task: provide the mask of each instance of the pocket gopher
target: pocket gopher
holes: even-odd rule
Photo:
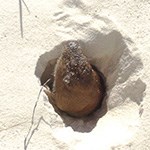
[[[94,111],[101,103],[103,98],[104,98],[105,88],[105,83],[103,78],[100,72],[98,74],[98,70],[89,63],[86,57],[82,52],[81,46],[80,45],[78,41],[75,41],[71,40],[73,41],[68,41],[64,43],[64,48],[60,57],[59,57],[55,66],[54,73],[54,80],[52,89],[46,89],[45,92],[48,96],[51,103],[61,110],[72,116],[78,117],[82,117],[87,115]]]

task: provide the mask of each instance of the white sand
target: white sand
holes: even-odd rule
[[[0,81],[0,149],[5,150],[20,150],[24,149],[33,150],[91,150],[146,150],[150,149],[150,81],[150,59],[150,2],[147,0],[124,0],[126,1],[114,0],[110,1],[104,0],[59,0],[55,1],[45,0],[24,0],[29,8],[31,13],[29,14],[23,5],[24,39],[20,38],[19,17],[19,2],[8,0],[6,1],[0,0]],[[44,93],[42,92],[38,101],[37,98],[40,88],[40,78],[49,60],[53,66],[56,58],[60,55],[62,47],[62,42],[71,39],[78,39],[84,49],[83,52],[97,68],[103,72],[107,79],[108,88],[106,101],[108,110],[106,114],[104,108],[96,112],[93,117],[85,119],[75,119],[65,116],[60,117],[49,103]]]

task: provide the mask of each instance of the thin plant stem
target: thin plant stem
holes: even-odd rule
[[[30,11],[24,0],[19,0],[19,8],[20,22],[20,26],[21,36],[23,39],[23,21],[22,8],[22,1],[25,6],[29,14],[30,14]]]
[[[24,0],[21,0],[25,6],[29,14],[30,14],[30,11],[27,5]]]
[[[23,1],[19,0],[19,7],[20,21],[20,26],[21,36],[23,39],[23,24],[22,11],[22,2]]]

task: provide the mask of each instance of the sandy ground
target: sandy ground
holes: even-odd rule
[[[19,1],[13,1],[9,0],[5,1],[0,0],[0,81],[0,149],[7,150],[36,150],[61,150],[78,150],[82,149],[91,150],[91,149],[98,150],[150,150],[150,144],[150,88],[149,84],[150,80],[149,57],[150,59],[150,2],[147,0],[113,0],[109,1],[105,0],[59,0],[55,1],[45,0],[25,0],[30,11],[30,15],[23,4],[23,14],[24,38],[22,39],[20,35],[19,12]],[[41,88],[40,83],[40,78],[48,62],[53,66],[55,63],[55,59],[59,57],[62,49],[62,42],[72,39],[78,39],[83,47],[83,51],[90,61],[102,71],[107,79],[107,84],[108,88],[106,101],[107,105],[107,111],[103,108],[95,113],[93,117],[82,119],[75,119],[65,115],[59,116],[48,102],[46,95],[42,91],[38,99],[37,97]]]

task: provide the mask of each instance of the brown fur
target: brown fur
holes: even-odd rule
[[[94,111],[101,102],[104,96],[105,88],[103,79],[100,76],[97,72],[90,64],[87,59],[83,54],[80,46],[78,42],[76,41],[69,41],[65,43],[63,52],[62,53],[56,64],[54,74],[54,80],[53,87],[52,91],[47,90],[45,91],[48,96],[50,100],[56,107],[72,116],[81,117],[89,114]]]

